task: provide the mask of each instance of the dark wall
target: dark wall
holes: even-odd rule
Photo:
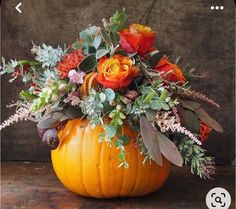
[[[145,23],[149,25],[159,33],[155,45],[161,50],[171,50],[177,55],[183,57],[186,63],[190,63],[197,68],[199,74],[205,74],[209,76],[204,80],[195,80],[194,89],[200,90],[216,100],[223,107],[220,109],[208,108],[209,112],[222,124],[225,130],[224,134],[213,133],[208,141],[205,145],[214,156],[222,163],[226,162],[230,163],[234,158],[234,45],[234,2],[229,0],[224,2],[219,0],[225,9],[221,11],[212,11],[210,7],[213,1],[215,6],[218,1],[198,0],[115,0],[31,0],[21,0],[22,4],[21,8],[24,13],[20,14],[13,8],[20,2],[17,0],[3,0],[2,7],[2,55],[7,58],[14,58],[18,59],[27,58],[32,58],[30,51],[32,40],[37,44],[43,43],[54,45],[66,43],[69,44],[78,36],[78,32],[90,24],[90,23],[100,25],[100,20],[104,17],[109,17],[116,10],[126,6],[130,22]],[[13,125],[2,132],[2,160],[49,160],[49,150],[42,144],[37,136],[35,124],[28,122]],[[7,76],[2,76],[1,100],[2,120],[5,119],[15,111],[4,107],[16,98],[22,86],[18,80],[12,86],[7,82]]]

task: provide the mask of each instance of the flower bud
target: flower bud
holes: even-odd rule
[[[116,101],[112,100],[113,101],[109,101],[109,104],[112,106],[116,106],[117,102],[116,104]]]
[[[53,94],[51,98],[51,101],[54,102],[58,100],[58,95],[57,94]]]
[[[116,110],[119,111],[123,108],[122,107],[119,103],[117,106],[116,104]]]
[[[64,91],[66,88],[66,84],[60,84],[58,88],[59,91]]]
[[[54,82],[51,78],[47,78],[46,80],[46,84],[47,86],[51,86]]]

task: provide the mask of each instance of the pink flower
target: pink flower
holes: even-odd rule
[[[82,84],[83,82],[83,78],[86,74],[82,71],[78,72],[75,70],[70,70],[68,74],[68,78],[69,78],[71,83],[78,84]]]
[[[64,103],[69,103],[73,106],[75,106],[79,105],[80,101],[81,101],[79,97],[79,93],[74,91],[73,91],[69,93],[67,97],[67,98],[64,99]]]

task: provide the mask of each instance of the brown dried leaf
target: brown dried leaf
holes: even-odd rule
[[[184,99],[180,99],[181,106],[183,107],[191,110],[194,111],[200,107],[202,105],[198,103],[190,100]]]
[[[175,165],[182,167],[183,163],[183,159],[178,149],[174,143],[168,138],[163,134],[161,132],[157,131],[157,135],[160,148],[160,150],[163,156],[168,160]]]
[[[156,131],[152,125],[145,116],[141,116],[140,119],[140,126],[141,134],[143,141],[144,145],[145,145],[149,152],[152,156],[156,163],[161,166],[163,165],[163,161],[159,145],[156,133]]]
[[[223,133],[223,129],[221,125],[214,119],[210,116],[209,115],[203,108],[199,108],[196,110],[196,114],[199,119],[207,124],[216,131],[222,133]]]

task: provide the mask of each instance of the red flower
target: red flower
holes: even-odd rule
[[[97,67],[98,69],[98,74],[96,78],[99,83],[108,88],[111,88],[115,90],[124,88],[128,86],[131,82],[133,77],[138,76],[140,72],[138,67],[134,66],[131,59],[127,57],[120,55],[115,55],[114,57],[108,58],[105,57],[101,58],[99,62]]]
[[[206,140],[208,138],[209,134],[212,130],[212,128],[207,125],[207,124],[202,121],[200,121],[200,124],[199,137],[202,142]]]
[[[156,66],[155,69],[158,71],[163,73],[163,78],[168,81],[177,82],[181,83],[179,84],[184,84],[185,82],[185,78],[180,68],[175,64],[173,64],[169,62],[167,57],[162,57],[159,62]]]
[[[131,24],[128,29],[123,29],[125,30],[120,31],[120,44],[123,49],[129,53],[134,53],[138,52],[141,55],[143,55],[149,51],[154,41],[156,36],[156,32],[152,31],[151,28],[144,25],[138,24]]]
[[[58,69],[57,67],[59,74],[60,78],[63,79],[67,77],[68,77],[69,70],[77,68],[78,66],[84,58],[84,55],[82,53],[82,49],[77,49],[79,50],[74,51],[71,53],[63,56],[63,60],[58,63]]]

